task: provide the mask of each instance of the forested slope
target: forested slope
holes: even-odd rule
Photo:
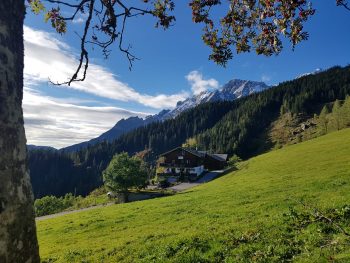
[[[201,105],[182,114],[174,119],[153,123],[146,126],[138,128],[122,136],[112,143],[104,142],[88,147],[76,152],[49,151],[38,149],[29,152],[30,174],[35,196],[36,198],[48,195],[63,195],[70,192],[76,194],[85,195],[102,184],[102,172],[106,167],[114,154],[125,151],[131,154],[147,149],[151,149],[150,154],[151,165],[157,154],[177,146],[186,140],[186,139],[211,127],[216,123],[228,112],[239,105],[235,102],[220,102],[216,103],[208,103]]]
[[[315,114],[319,114],[324,104],[335,101],[337,99],[343,100],[346,96],[350,94],[350,66],[343,68],[335,67],[319,74],[303,77],[295,80],[282,83],[276,87],[254,95],[240,101],[239,107],[231,111],[219,122],[212,128],[196,136],[197,142],[200,148],[209,149],[219,152],[235,153],[244,158],[250,157],[259,153],[256,149],[267,149],[263,145],[269,143],[268,139],[262,136],[271,123],[282,113],[303,114],[311,116]]]

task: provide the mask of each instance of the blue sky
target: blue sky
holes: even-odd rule
[[[176,19],[175,26],[166,31],[154,28],[155,19],[144,17],[130,19],[127,25],[125,44],[132,44],[132,52],[141,59],[135,62],[131,72],[128,68],[128,62],[124,55],[116,50],[110,56],[108,60],[103,59],[100,50],[96,49],[89,51],[92,64],[87,81],[71,87],[49,85],[47,81],[48,77],[57,81],[64,81],[74,67],[79,50],[79,40],[74,31],[81,32],[83,17],[73,23],[69,24],[68,33],[62,36],[54,33],[49,24],[44,24],[42,16],[36,16],[28,12],[25,23],[25,82],[24,107],[25,121],[28,143],[53,146],[59,148],[95,137],[111,127],[121,118],[137,115],[142,116],[159,112],[163,108],[173,107],[177,101],[191,95],[199,89],[217,88],[234,78],[263,81],[271,85],[294,78],[299,75],[320,68],[325,69],[335,65],[347,65],[350,61],[350,12],[335,5],[335,0],[313,1],[317,12],[305,26],[310,35],[309,40],[301,43],[293,52],[289,43],[285,42],[285,48],[279,56],[266,57],[258,56],[253,53],[236,55],[226,68],[218,66],[207,59],[210,51],[201,41],[201,25],[191,23],[191,11],[186,1],[178,1],[175,11]],[[187,77],[191,73],[191,80]]]

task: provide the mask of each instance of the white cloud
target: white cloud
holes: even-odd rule
[[[25,81],[26,85],[32,85],[37,83],[46,82],[50,79],[54,82],[63,82],[68,80],[75,72],[78,62],[69,46],[56,38],[55,35],[42,31],[35,30],[26,26],[24,27],[25,51],[25,67],[24,71]],[[170,95],[161,94],[157,95],[141,94],[127,84],[117,79],[115,75],[107,69],[101,66],[91,63],[88,68],[87,77],[84,82],[75,82],[70,86],[59,86],[61,87],[74,89],[99,96],[121,101],[130,101],[139,103],[149,107],[160,109],[165,108],[173,108],[178,101],[185,99],[189,95],[185,92],[181,92],[176,94]]]
[[[197,95],[204,91],[206,91],[210,89],[215,89],[219,88],[219,84],[218,81],[212,78],[208,79],[207,80],[203,79],[203,75],[199,72],[195,70],[196,71],[191,71],[186,77],[191,86],[192,91],[194,95]]]
[[[79,18],[75,18],[72,22],[76,24],[81,24],[85,22],[85,21],[86,20],[81,17],[77,17]]]
[[[78,105],[86,101],[80,101],[76,99],[68,99],[69,103],[59,99],[48,96],[44,96],[33,89],[25,87],[23,103],[26,133],[28,140],[28,144],[52,146],[57,148],[61,148],[70,145],[91,139],[98,136],[102,133],[114,126],[116,122],[123,118],[134,116],[145,117],[148,113],[128,111],[124,109],[113,107],[90,107]]]

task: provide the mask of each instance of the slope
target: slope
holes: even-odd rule
[[[209,183],[174,196],[164,198],[113,206],[37,222],[41,256],[45,262],[291,262],[326,262],[331,259],[335,262],[350,262],[349,238],[339,230],[350,231],[350,128],[295,145],[294,145],[253,158],[241,164],[240,169]],[[331,219],[333,223],[310,215],[315,210],[308,207],[316,207]],[[303,201],[307,206],[300,205],[299,201]],[[339,210],[328,210],[335,207]]]
[[[88,147],[90,145],[94,145],[100,142],[107,141],[109,142],[118,138],[123,134],[128,132],[141,126],[144,125],[144,120],[141,118],[137,116],[133,117],[130,117],[126,119],[122,119],[117,122],[111,129],[103,133],[99,136],[88,141],[83,142],[76,144],[60,149],[62,151],[68,152],[72,152],[80,150],[80,149]]]
[[[161,110],[158,114],[146,116],[144,119],[137,116],[130,117],[125,119],[124,118],[120,120],[110,129],[103,133],[99,136],[88,141],[83,142],[76,144],[61,149],[59,150],[67,153],[78,151],[87,147],[92,146],[105,141],[107,142],[111,142],[117,139],[122,135],[139,127],[145,126],[155,122],[163,121],[165,120],[164,116],[171,110]]]

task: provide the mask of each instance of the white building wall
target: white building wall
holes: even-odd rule
[[[197,176],[201,175],[205,170],[203,165],[201,165],[201,166],[189,168],[185,168],[185,172],[192,174],[195,174]],[[172,173],[172,169],[171,168],[167,168],[166,170],[165,168],[165,173],[170,173],[168,174]],[[175,168],[175,172],[176,174],[180,174],[180,168]]]
[[[195,175],[198,176],[204,172],[204,166],[202,165],[200,166],[191,168],[189,172],[189,173],[193,174],[197,174]]]

